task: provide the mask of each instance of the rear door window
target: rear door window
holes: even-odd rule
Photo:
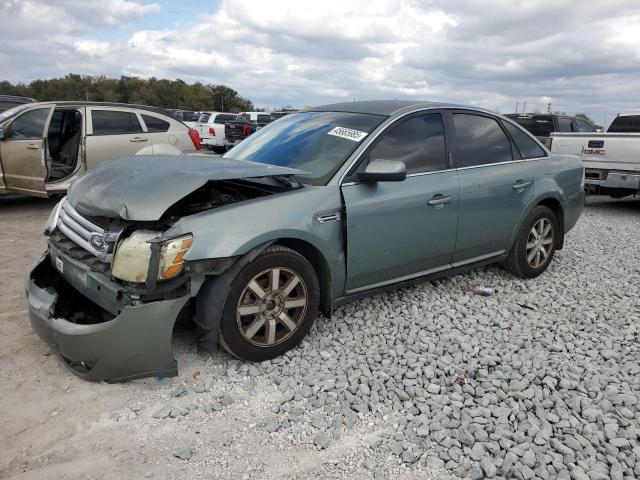
[[[505,162],[513,160],[510,140],[495,119],[479,115],[472,114],[454,113],[453,120],[456,136],[457,158],[457,166],[466,167]]]
[[[386,132],[381,140],[374,146],[369,155],[369,161],[378,160],[400,160],[406,165],[407,174],[436,171],[446,169],[445,139],[443,122],[441,114],[428,114],[413,117],[393,126]]]
[[[170,127],[170,123],[163,120],[157,117],[152,116],[143,114],[142,117],[145,124],[149,133],[153,133],[164,132],[168,131]]]
[[[143,131],[136,114],[132,112],[105,110],[92,110],[93,135],[100,135],[129,134],[142,133]]]
[[[45,108],[43,109],[37,109],[29,111],[21,115],[11,124],[10,131],[10,139],[30,139],[43,138],[45,124],[50,112],[50,108]]]
[[[547,156],[545,152],[539,144],[519,128],[508,122],[503,122],[503,124],[509,133],[522,157],[525,159],[543,157]]]

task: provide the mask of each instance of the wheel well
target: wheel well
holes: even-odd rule
[[[299,253],[309,261],[317,274],[320,287],[320,310],[325,316],[329,317],[331,313],[331,277],[329,268],[326,260],[321,252],[313,245],[303,240],[287,238],[276,240],[275,243],[289,248]]]
[[[560,234],[557,240],[556,245],[556,249],[560,251],[563,247],[564,241],[564,212],[561,203],[557,199],[553,198],[548,198],[539,202],[538,205],[545,206],[549,208],[553,211],[556,216],[558,220],[560,230]]]

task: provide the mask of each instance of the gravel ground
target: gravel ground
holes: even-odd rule
[[[380,295],[336,309],[332,319],[319,319],[302,346],[271,362],[250,365],[219,354],[206,357],[196,353],[191,330],[177,329],[174,340],[181,376],[171,379],[149,379],[116,385],[85,383],[67,372],[29,328],[23,289],[25,273],[44,244],[40,231],[53,202],[32,199],[0,198],[0,263],[2,267],[0,298],[0,478],[324,478],[375,479],[517,478],[630,479],[640,477],[640,350],[639,345],[640,201],[589,199],[586,211],[545,275],[525,282],[493,267]],[[467,281],[495,287],[497,292],[487,297],[465,295]]]

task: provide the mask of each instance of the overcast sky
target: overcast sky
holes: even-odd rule
[[[0,79],[23,82],[73,73],[151,76],[227,84],[260,106],[309,105],[356,99],[411,98],[472,104],[509,113],[526,101],[528,111],[543,110],[550,101],[553,108],[569,113],[588,112],[597,122],[606,124],[616,112],[640,109],[640,0],[616,0],[580,2],[573,0],[408,1],[282,0],[257,1],[127,0],[0,0],[3,42],[0,51]]]

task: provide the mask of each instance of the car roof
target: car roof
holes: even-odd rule
[[[640,116],[640,112],[628,112],[626,113],[620,113],[616,116],[622,117],[629,116]]]
[[[372,114],[390,116],[410,110],[424,108],[471,108],[475,110],[480,110],[492,113],[486,110],[475,107],[443,102],[403,100],[373,100],[369,101],[362,101],[338,103],[319,106],[306,109],[306,111],[316,111],[341,112]]]
[[[171,116],[171,114],[169,110],[157,107],[135,104],[131,104],[111,102],[98,102],[76,101],[48,101],[46,102],[37,102],[36,105],[46,105],[69,106],[91,106],[108,107],[131,108],[157,113],[164,115]]]

